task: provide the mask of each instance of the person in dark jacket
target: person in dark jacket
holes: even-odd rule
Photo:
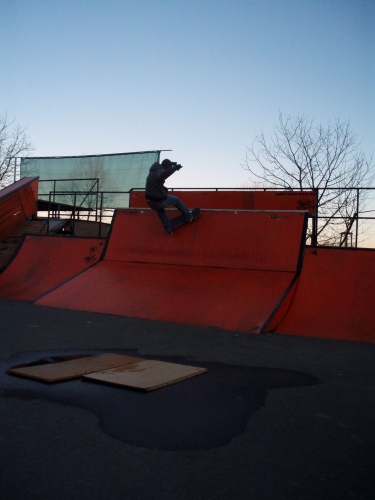
[[[181,165],[171,161],[168,159],[164,159],[161,164],[155,162],[151,167],[146,181],[145,194],[146,201],[149,207],[156,211],[167,233],[172,235],[172,224],[165,212],[166,207],[175,206],[183,215],[187,222],[192,221],[193,217],[191,213],[188,209],[178,197],[168,194],[168,189],[164,184],[165,180],[169,177],[176,171],[182,169]]]

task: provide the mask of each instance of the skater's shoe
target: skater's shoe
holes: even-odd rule
[[[186,222],[192,222],[193,220],[193,215],[191,211],[190,213],[190,217],[186,219]]]

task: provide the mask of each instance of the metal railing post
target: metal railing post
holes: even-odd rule
[[[102,218],[103,202],[103,192],[101,192],[100,195],[100,207],[99,224],[99,232],[98,236],[101,237]]]
[[[319,189],[317,188],[313,188],[313,191],[316,192],[316,210],[314,215],[313,218],[312,230],[311,243],[312,246],[317,246],[318,223],[318,205]]]
[[[50,218],[51,202],[51,196],[52,194],[50,190],[49,195],[48,211],[47,218],[47,227],[46,234],[50,233],[49,232],[49,224]]]
[[[72,230],[74,235],[75,233],[75,228],[76,210],[76,202],[77,194],[75,191],[74,196],[73,215],[72,219],[73,225]]]
[[[95,220],[97,223],[98,219],[98,205],[99,189],[99,178],[97,181],[97,189],[96,198],[95,215]]]
[[[355,248],[358,248],[358,241],[359,223],[359,190],[357,187],[357,199],[356,216],[357,214],[356,221],[356,225],[355,242]]]

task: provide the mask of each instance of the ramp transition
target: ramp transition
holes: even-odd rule
[[[303,266],[293,299],[290,303],[289,309],[283,312],[280,308],[267,330],[287,334],[360,341],[375,342],[375,333],[374,329],[375,321],[374,301],[375,293],[375,250],[336,249],[332,248],[306,248]]]
[[[59,285],[66,280],[91,266],[99,260],[104,247],[105,238],[84,238],[63,236],[41,235],[25,235],[21,241],[14,257],[8,264],[0,275],[0,297],[32,301]]]
[[[307,216],[305,212],[203,211],[200,218],[169,235],[165,233],[155,213],[150,210],[117,210],[113,221],[109,240],[103,259],[97,264],[36,301],[37,305],[51,306],[191,324],[213,326],[233,330],[259,332],[263,330],[278,308],[300,269],[305,237]]]

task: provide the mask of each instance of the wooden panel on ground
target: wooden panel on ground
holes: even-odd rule
[[[6,373],[39,380],[45,382],[56,382],[78,378],[83,375],[90,373],[126,365],[143,361],[141,358],[126,356],[109,353],[96,356],[91,356],[62,362],[45,364],[41,365],[25,367],[14,367],[7,370]]]
[[[136,389],[144,391],[149,391],[181,381],[206,372],[208,369],[197,367],[177,364],[153,360],[147,360],[137,363],[90,374],[84,376],[84,378],[113,385]]]

